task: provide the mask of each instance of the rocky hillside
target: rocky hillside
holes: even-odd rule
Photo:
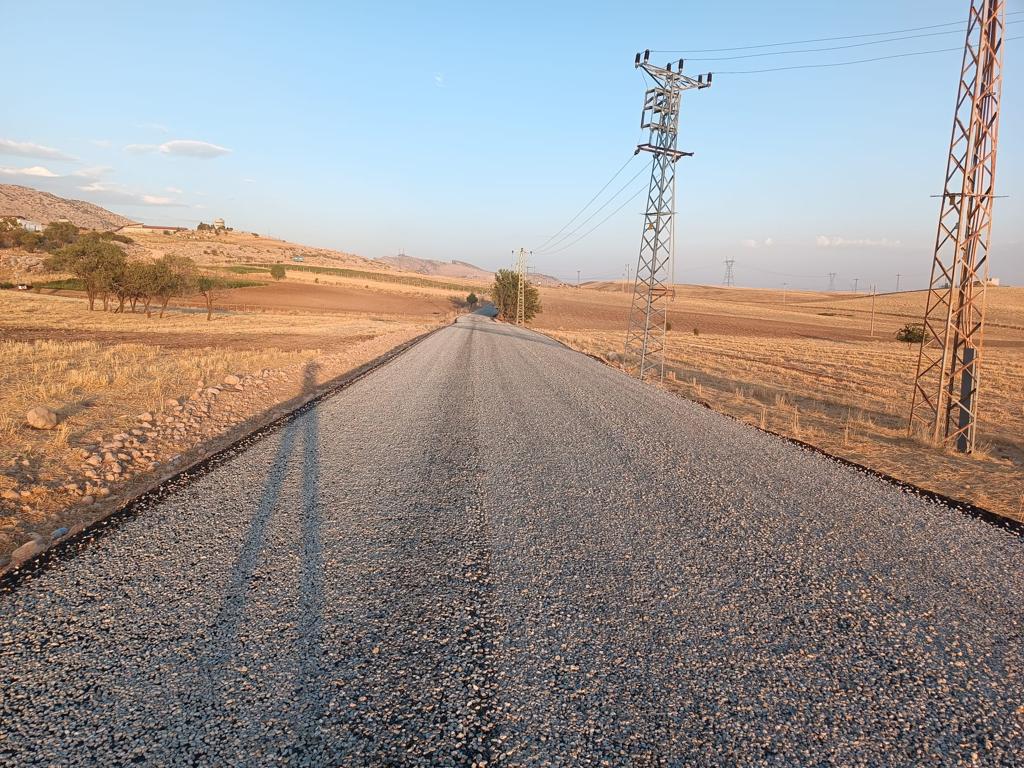
[[[66,199],[49,193],[18,185],[0,184],[0,217],[19,216],[44,224],[61,219],[67,219],[79,227],[98,230],[112,230],[134,222],[127,218],[85,201]]]
[[[419,258],[401,254],[396,256],[386,257],[379,257],[373,260],[403,271],[426,275],[469,279],[489,282],[493,280],[494,273],[469,263],[455,260],[447,262],[443,261]],[[563,282],[551,276],[535,273],[530,273],[530,281],[542,285],[558,285]]]
[[[426,275],[489,281],[493,279],[493,273],[468,263],[457,261],[448,262],[429,259],[423,259],[401,254],[396,256],[380,257],[373,260],[403,271]]]

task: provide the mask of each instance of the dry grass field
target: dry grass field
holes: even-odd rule
[[[287,283],[259,288],[255,311],[222,310],[208,323],[204,311],[179,302],[162,318],[88,310],[82,296],[0,290],[0,356],[6,363],[0,370],[0,570],[15,547],[34,539],[46,539],[54,529],[84,524],[116,506],[140,480],[160,475],[169,458],[192,450],[273,407],[382,355],[388,350],[452,318],[454,309],[449,297],[345,291],[333,296],[336,286],[308,285],[318,301],[298,310],[291,299],[297,287]],[[135,429],[141,455],[117,462],[122,471],[112,477],[99,472],[88,478],[84,457]],[[26,411],[40,404],[55,410],[60,420],[56,430],[35,430],[25,424]],[[239,376],[245,384],[238,393],[233,387],[214,400],[200,400],[207,387],[222,387],[226,376]],[[180,418],[166,430],[137,421],[144,411],[154,416],[153,425]],[[191,405],[206,408],[185,424]],[[232,306],[232,291],[225,292],[225,306]],[[308,371],[316,370],[316,382],[309,381]]]
[[[831,453],[934,491],[963,500],[1013,518],[1024,519],[1024,288],[1002,288],[989,291],[979,450],[969,458],[936,448],[920,438],[906,436],[906,418],[917,359],[917,348],[895,341],[895,332],[907,322],[918,322],[923,310],[924,293],[908,292],[876,296],[873,322],[870,295],[788,292],[784,298],[780,291],[681,286],[672,309],[666,388],[754,425],[809,443]],[[620,362],[629,300],[620,283],[541,291],[545,309],[533,325],[575,348],[616,364]]]

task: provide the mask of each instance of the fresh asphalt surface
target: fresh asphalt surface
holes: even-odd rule
[[[7,765],[473,765],[821,765],[1024,764],[1024,547],[1020,538],[630,379],[532,332],[468,316],[339,393],[50,566],[0,591],[0,763]]]

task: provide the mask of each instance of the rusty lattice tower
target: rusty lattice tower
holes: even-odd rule
[[[650,181],[625,345],[625,363],[634,368],[641,381],[651,374],[662,380],[664,373],[664,356],[668,303],[674,290],[671,280],[673,271],[676,161],[693,153],[677,150],[680,102],[683,91],[694,88],[704,88],[711,85],[712,76],[692,78],[683,74],[683,59],[674,71],[672,62],[661,68],[649,63],[649,51],[636,55],[635,66],[643,71],[654,83],[645,93],[641,125],[648,133],[648,142],[638,145],[636,152],[649,152],[652,156]]]
[[[982,348],[1001,92],[1005,12],[1005,0],[971,0],[951,139],[924,321],[924,330],[912,399],[908,430],[924,429],[934,442],[953,443],[960,452],[973,452],[976,438],[980,365]]]

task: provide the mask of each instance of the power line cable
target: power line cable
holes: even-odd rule
[[[824,52],[884,44],[892,42],[953,34],[965,34],[965,28],[946,31],[896,37],[884,39],[834,46],[778,51],[773,51],[722,57],[688,58],[689,62],[727,61],[770,56],[776,56],[814,52]],[[1024,20],[1020,19],[1008,22],[1006,26],[1023,22]]]
[[[558,252],[559,246],[578,232],[598,214],[610,204],[634,181],[649,168],[645,164],[611,196],[601,205],[594,210],[587,218],[582,221],[572,230],[563,235],[556,240],[550,243],[549,251],[536,251],[539,253],[545,253]]]
[[[636,157],[636,154],[632,154],[627,160],[584,206],[557,231],[546,240],[539,247],[532,249],[538,253],[549,244],[557,238],[593,203]]]
[[[915,32],[951,26],[963,25],[963,19],[959,21],[873,33],[868,33],[853,35],[826,37],[783,42],[705,49],[657,49],[650,52],[655,53],[688,54],[699,53],[713,53],[760,49],[765,48],[844,40],[859,39]],[[1024,13],[1024,10],[1007,12],[1006,16],[1011,16]]]
[[[641,187],[618,207],[593,227],[575,240],[564,246],[553,251],[547,252],[550,254],[558,253],[572,247],[584,239],[610,219],[641,194],[647,190],[646,184]]]
[[[750,70],[724,71],[715,71],[714,75],[732,75],[764,73],[803,69],[830,68],[873,62],[955,51],[964,51],[963,46],[912,52],[875,57],[841,62],[805,64]],[[1021,39],[1024,35],[1004,38],[1004,42]]]

